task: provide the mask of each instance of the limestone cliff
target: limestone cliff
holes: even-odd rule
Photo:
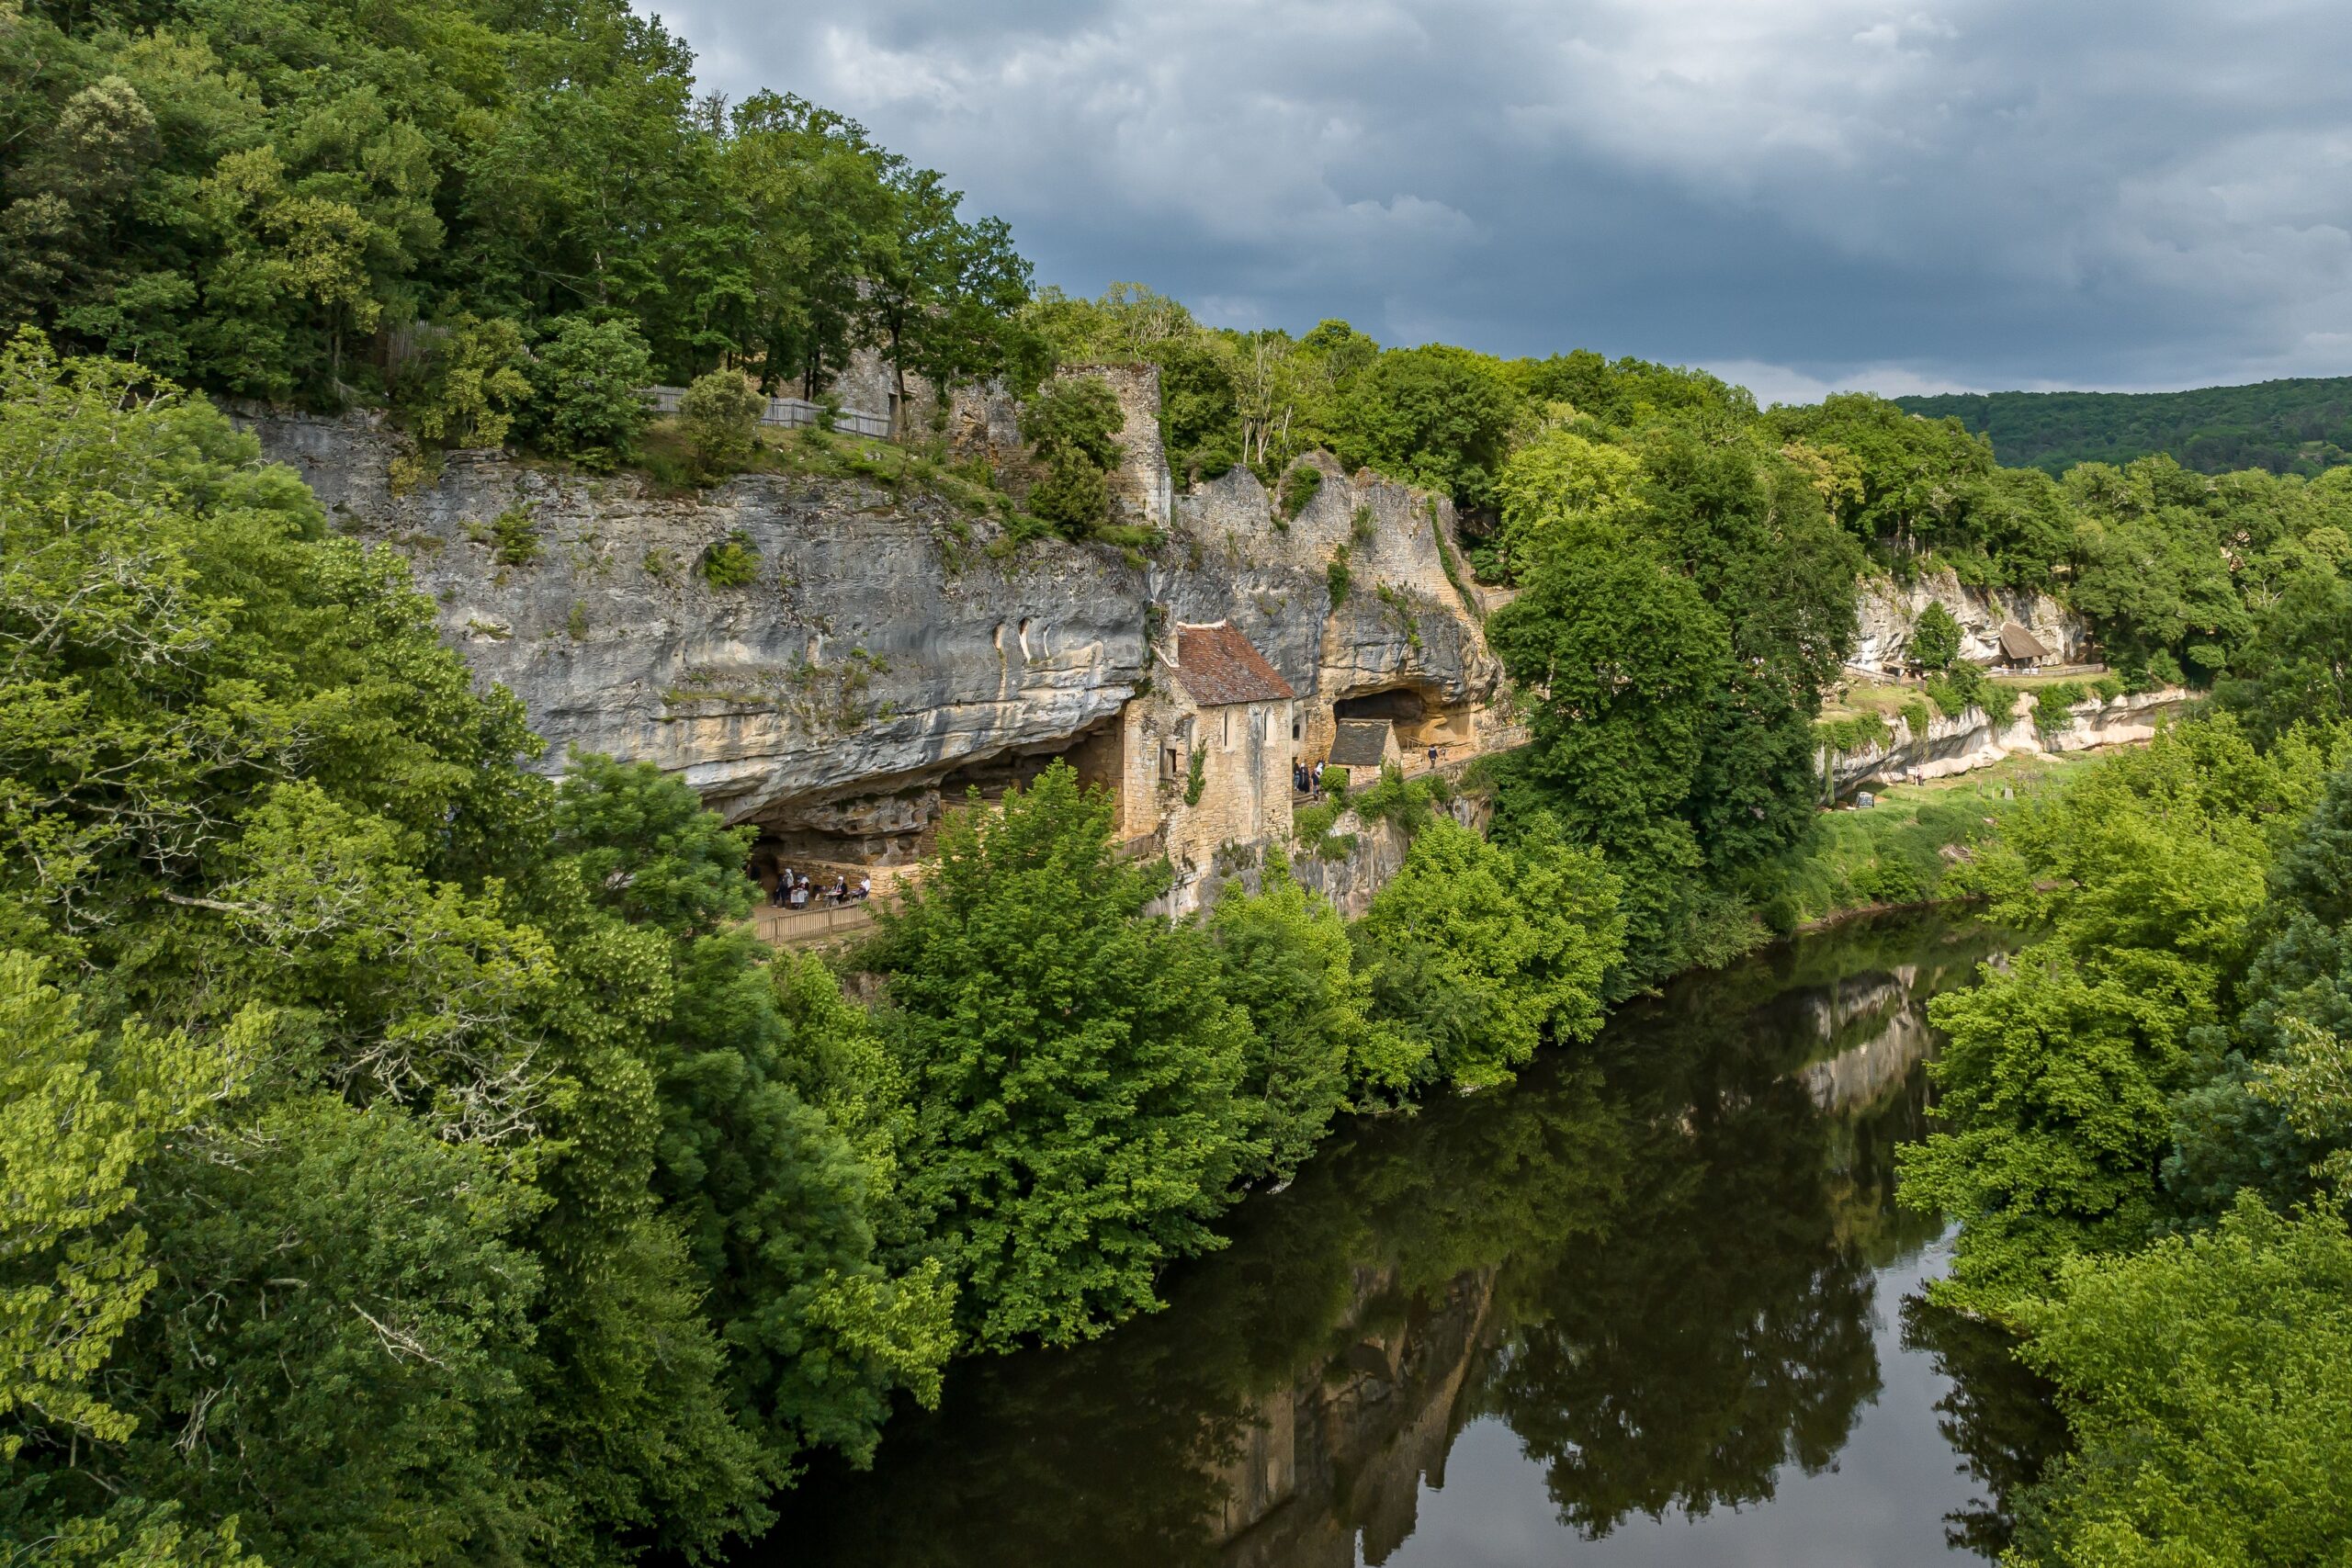
[[[893,862],[917,853],[947,794],[1003,784],[1101,741],[1152,670],[1150,638],[1160,625],[1228,620],[1247,633],[1295,689],[1297,755],[1312,762],[1338,703],[1373,697],[1393,708],[1415,742],[1472,746],[1507,736],[1487,710],[1501,682],[1477,620],[1449,578],[1447,502],[1315,457],[1325,481],[1297,518],[1283,519],[1246,469],[1181,494],[1170,488],[1157,441],[1157,379],[1147,373],[1106,373],[1128,414],[1126,458],[1114,482],[1125,515],[1161,526],[1166,540],[1148,556],[1048,539],[1010,546],[997,523],[910,487],[896,494],[877,482],[746,474],[698,494],[667,495],[635,475],[601,479],[486,451],[450,453],[436,476],[403,492],[390,476],[406,442],[377,420],[249,413],[266,455],[295,466],[346,532],[398,548],[437,606],[441,631],[481,675],[516,694],[559,768],[571,750],[650,760],[686,778],[716,809],[829,859]],[[718,587],[699,568],[706,552],[731,541],[753,558],[750,581]],[[1004,420],[986,406],[958,413],[989,431]],[[1345,562],[1347,589],[1334,591],[1333,560]]]
[[[1954,718],[1932,714],[1923,733],[1915,733],[1907,718],[1891,718],[1885,742],[1826,756],[1826,768],[1837,794],[1843,795],[1871,781],[1939,778],[1986,767],[2012,754],[2074,751],[2149,740],[2160,724],[2185,714],[2196,697],[2182,688],[2164,688],[2105,700],[2093,695],[2073,705],[2063,718],[2043,728],[2036,713],[2038,699],[2032,693],[2021,693],[2011,722],[1996,726],[1982,707],[1970,706]]]
[[[1947,568],[1924,573],[1907,586],[1879,576],[1865,577],[1859,595],[1856,641],[1849,662],[1871,671],[1898,665],[1917,615],[1931,603],[1939,604],[1953,615],[1962,630],[1962,659],[1990,663],[1999,659],[1998,633],[2005,623],[2020,624],[2068,664],[2092,657],[2093,640],[2088,624],[2048,592],[1975,588],[1963,583]]]

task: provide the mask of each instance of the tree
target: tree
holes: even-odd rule
[[[2167,1215],[2156,1178],[2174,1143],[2181,1100],[2225,1069],[2217,1048],[2226,986],[2245,963],[2277,824],[2294,819],[2320,788],[2320,759],[2308,745],[2258,754],[2232,723],[2217,720],[2167,730],[2145,750],[2109,758],[2050,805],[2018,816],[1961,881],[1995,897],[2000,919],[2041,921],[2049,934],[1972,990],[1937,998],[1930,1016],[1953,1037],[1934,1067],[1944,1128],[1901,1155],[1904,1201],[1960,1217],[1963,1231],[1945,1298],[1994,1315],[2042,1288],[2068,1256],[2138,1247]]]
[[[28,1426],[41,1447],[81,1441],[121,1441],[137,1429],[135,1417],[111,1406],[96,1392],[99,1372],[158,1280],[144,1227],[125,1221],[137,1195],[133,1182],[164,1141],[202,1122],[217,1102],[235,1098],[266,1029],[263,1014],[242,1013],[219,1044],[194,1045],[182,1032],[160,1035],[132,1021],[103,1042],[99,1031],[82,1027],[83,999],[45,982],[44,964],[26,953],[0,950],[0,1031],[12,1043],[0,1070],[0,1176],[12,1197],[0,1225],[0,1416]],[[0,1461],[15,1461],[28,1439],[0,1434]]]
[[[1419,996],[1408,1002],[1392,976],[1376,976],[1375,990],[1392,1024],[1424,1040],[1430,1067],[1444,1081],[1464,1088],[1487,1088],[1529,1060],[1544,1036],[1572,1041],[1589,1037],[1600,1024],[1604,977],[1621,956],[1625,927],[1617,911],[1621,885],[1593,850],[1571,846],[1549,820],[1539,819],[1508,850],[1441,816],[1416,836],[1400,873],[1376,896],[1356,931],[1368,964],[1403,964]]]
[[[1082,538],[1107,521],[1110,495],[1106,475],[1119,458],[1124,415],[1114,394],[1102,378],[1080,374],[1060,378],[1040,389],[1023,411],[1022,430],[1046,471],[1031,488],[1026,505],[1036,515]]]
[[[1248,1019],[1249,1035],[1238,1092],[1251,1110],[1251,1136],[1267,1145],[1261,1174],[1276,1182],[1290,1180],[1366,1073],[1368,985],[1354,973],[1345,924],[1328,903],[1295,881],[1280,857],[1269,857],[1261,893],[1250,895],[1229,882],[1206,920],[1225,995]]]
[[[2080,1258],[2064,1270],[2052,1295],[2020,1310],[2029,1336],[2018,1354],[2057,1386],[2076,1450],[2059,1460],[2023,1507],[2017,1558],[2029,1562],[2146,1564],[2194,1562],[2286,1564],[2333,1561],[2352,1543],[2352,1240],[2339,1216],[2325,1212],[2282,1219],[2246,1197],[2207,1235],[2167,1238],[2128,1258]]]
[[[534,389],[528,414],[530,428],[542,446],[593,469],[608,469],[633,459],[649,414],[644,392],[655,378],[650,351],[635,324],[624,319],[597,320],[574,314],[556,320],[526,370]]]
[[[1940,602],[1932,601],[1914,617],[1906,649],[1912,661],[1931,671],[1948,671],[1960,654],[1962,636],[1960,625]]]
[[[1640,459],[1622,447],[1593,441],[1566,430],[1553,430],[1514,452],[1496,485],[1501,518],[1498,539],[1503,559],[1515,573],[1522,572],[1561,536],[1571,536],[1587,525],[1617,525],[1630,523],[1639,512]]]
[[[1220,995],[1213,956],[1201,936],[1143,914],[1161,879],[1112,854],[1108,797],[1081,791],[1072,770],[1058,762],[997,810],[959,813],[943,827],[937,866],[895,910],[884,908],[876,961],[887,975],[891,1008],[882,1021],[914,1108],[899,1192],[931,1254],[960,1282],[957,1322],[969,1342],[1001,1349],[1031,1337],[1058,1345],[1091,1337],[1157,1301],[1154,1280],[1167,1260],[1220,1245],[1206,1223],[1227,1203],[1237,1175],[1265,1159],[1235,1094],[1247,1048],[1247,1020]]]
[[[588,900],[669,938],[669,1015],[653,1032],[649,1052],[662,1119],[652,1180],[705,1281],[705,1307],[726,1340],[740,1407],[757,1415],[772,1454],[789,1466],[809,1447],[831,1446],[862,1462],[870,1457],[897,1388],[935,1404],[942,1365],[953,1346],[950,1289],[933,1262],[894,1277],[879,1263],[876,1217],[891,1203],[896,1145],[875,1145],[861,1098],[896,1099],[875,1056],[856,1059],[842,1034],[859,1028],[833,993],[831,1009],[787,1016],[766,968],[766,948],[730,924],[748,911],[753,886],[743,867],[750,830],[725,827],[684,782],[648,762],[625,765],[594,755],[576,759],[555,805],[553,848],[568,857]],[[833,985],[820,971],[797,983]]]
[[[1521,409],[1520,400],[1497,362],[1466,350],[1434,344],[1415,349],[1385,351],[1352,379],[1334,410],[1340,456],[1351,465],[1374,468],[1396,479],[1448,493],[1459,505],[1482,508],[1492,505],[1494,482],[1506,457],[1508,437]]]

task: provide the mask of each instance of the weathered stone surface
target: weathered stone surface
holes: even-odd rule
[[[1932,602],[1944,605],[1963,631],[1962,659],[1982,662],[1996,661],[1999,653],[1997,637],[2002,625],[2013,621],[2030,631],[2065,662],[2078,662],[2089,658],[2092,641],[2089,625],[2048,593],[1978,589],[1962,583],[1948,569],[1925,573],[1906,588],[1881,576],[1864,579],[1859,602],[1856,642],[1849,662],[1866,669],[1890,668],[1899,663],[1917,615]]]
[[[515,692],[559,768],[569,751],[603,751],[678,772],[729,818],[906,849],[917,818],[936,815],[936,785],[961,768],[1068,749],[1116,716],[1151,668],[1147,638],[1160,626],[1232,620],[1299,692],[1303,754],[1340,696],[1407,686],[1442,705],[1481,705],[1501,679],[1476,622],[1447,582],[1436,531],[1451,522],[1443,502],[1317,458],[1327,482],[1298,520],[1278,527],[1263,488],[1243,469],[1186,495],[1170,496],[1148,407],[1157,385],[1140,371],[1111,374],[1139,452],[1120,476],[1135,518],[1166,517],[1170,537],[1148,560],[1109,547],[1033,540],[997,558],[998,525],[910,488],[899,497],[870,482],[745,475],[705,492],[666,496],[637,476],[597,479],[484,452],[448,454],[436,478],[397,494],[390,474],[406,442],[376,420],[250,414],[267,455],[296,466],[347,532],[399,548],[438,608],[441,630],[482,676]],[[755,581],[716,588],[698,570],[706,549],[739,536],[758,556]],[[1328,562],[1345,546],[1353,586],[1336,610],[1327,585]],[[983,399],[971,404],[984,427],[994,416]]]
[[[2184,688],[2165,688],[2104,700],[2093,696],[2073,705],[2064,725],[2045,735],[2034,718],[2038,698],[2022,693],[2011,723],[1996,728],[1981,707],[1971,706],[1952,719],[1932,713],[1924,734],[1915,734],[1906,718],[1892,717],[1888,742],[1829,756],[1826,764],[1837,793],[1842,796],[1872,781],[1933,779],[1984,768],[2014,754],[2068,752],[2150,740],[2160,724],[2184,714],[2196,698]]]

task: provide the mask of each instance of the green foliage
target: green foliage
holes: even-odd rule
[[[456,12],[419,0],[369,8],[291,1],[188,9],[40,8],[9,23],[13,69],[0,108],[14,130],[6,196],[16,216],[0,242],[0,290],[13,318],[215,389],[336,407],[392,398],[439,428],[433,440],[495,443],[494,423],[514,410],[513,347],[584,311],[628,325],[669,381],[724,362],[754,363],[813,396],[865,342],[899,370],[949,386],[999,374],[1034,382],[1038,347],[1018,321],[1029,277],[1001,223],[967,218],[941,177],[876,146],[859,125],[796,98],[762,91],[718,107],[695,95],[689,51],[660,23],[607,4]],[[604,421],[549,447],[619,453]]]
[[[2122,463],[2162,453],[2195,471],[2212,474],[2252,468],[2312,475],[2352,458],[2352,379],[2287,378],[2253,385],[2165,393],[2014,392],[1908,396],[1893,400],[1898,406],[1933,419],[1951,418],[1986,436],[2003,462],[2041,468],[2055,476],[2082,462]]]
[[[1757,897],[1765,924],[1780,934],[1870,905],[1936,899],[1952,893],[1951,874],[1999,835],[2003,823],[2039,796],[2060,788],[2085,761],[2071,759],[2017,761],[1982,773],[1928,785],[1880,790],[1873,808],[1823,813],[1809,834],[1758,880]]]
[[[756,545],[748,533],[739,529],[707,547],[697,560],[697,571],[711,587],[723,590],[749,586],[758,580],[761,559]]]
[[[1498,361],[1463,349],[1436,344],[1384,352],[1355,378],[1333,409],[1339,455],[1351,466],[1369,466],[1396,478],[1449,494],[1461,505],[1489,506],[1521,401]]]
[[[741,470],[752,463],[763,401],[751,382],[739,371],[722,368],[695,378],[682,394],[677,419],[700,479],[707,480]]]
[[[1184,803],[1188,807],[1198,807],[1205,788],[1205,746],[1196,745],[1190,749],[1183,794]]]
[[[656,378],[651,354],[635,322],[623,318],[601,320],[575,313],[554,320],[526,370],[534,390],[527,416],[533,439],[546,451],[571,459],[594,470],[607,470],[633,460],[650,414],[641,390]]]
[[[1319,491],[1324,481],[1324,476],[1320,468],[1307,463],[1300,463],[1292,467],[1283,477],[1278,494],[1277,516],[1285,523],[1298,516]]]
[[[2322,761],[2308,744],[2259,754],[2233,725],[2218,721],[2165,730],[2145,750],[2100,761],[2061,796],[2009,819],[2000,842],[1962,875],[1964,886],[1994,896],[1998,918],[2044,924],[2050,933],[1974,989],[1939,1000],[1932,1015],[1952,1040],[1935,1067],[1945,1128],[1903,1156],[1905,1201],[1959,1217],[1963,1227],[1952,1277],[1940,1290],[1952,1300],[1992,1314],[2043,1287],[2059,1263],[2075,1252],[2125,1249],[2143,1242],[2165,1216],[2154,1177],[2174,1139],[2176,1098],[2209,1081],[2220,1066],[2214,1039],[2232,978],[2245,964],[2276,838],[2319,794]]]
[[[1625,927],[1618,909],[1621,884],[1593,850],[1573,846],[1548,822],[1539,819],[1508,850],[1443,818],[1436,816],[1415,840],[1397,875],[1379,894],[1353,931],[1361,964],[1371,973],[1376,1015],[1406,1045],[1392,1055],[1413,1064],[1412,1077],[1474,1089],[1500,1081],[1531,1057],[1541,1040],[1588,1038],[1600,1022],[1603,977],[1621,959]]]
[[[1813,818],[1818,694],[1835,674],[1852,637],[1856,550],[1828,522],[1817,495],[1793,469],[1669,428],[1645,445],[1638,532],[1563,509],[1549,545],[1522,568],[1522,593],[1487,620],[1488,639],[1531,702],[1532,747],[1514,764],[1497,798],[1505,827],[1535,812],[1555,813],[1573,838],[1600,844],[1626,880],[1628,970],[1612,984],[1629,991],[1691,963],[1736,950],[1751,928],[1732,882],[1803,838]]]
[[[0,1068],[0,1175],[10,1196],[0,1240],[0,1417],[32,1427],[41,1441],[122,1441],[137,1428],[134,1416],[108,1405],[96,1391],[102,1368],[158,1280],[143,1226],[117,1224],[138,1196],[133,1181],[162,1143],[204,1118],[216,1101],[236,1098],[267,1020],[255,1012],[242,1013],[219,1044],[193,1045],[183,1032],[161,1035],[128,1020],[109,1040],[83,1025],[84,999],[46,982],[43,962],[21,952],[0,952],[0,1030],[12,1044]],[[15,1461],[27,1439],[0,1434],[0,1461]]]
[[[524,567],[535,562],[541,553],[537,522],[529,506],[514,506],[503,512],[492,521],[489,531],[495,558],[503,567]]]
[[[13,1457],[0,1506],[10,1540],[57,1539],[87,1557],[116,1543],[197,1562],[442,1562],[504,1553],[595,1563],[647,1549],[693,1555],[764,1522],[766,1496],[811,1445],[864,1454],[895,1390],[930,1395],[951,1336],[944,1276],[883,1259],[891,1146],[866,1111],[896,1080],[858,1083],[833,1044],[796,1035],[749,940],[724,928],[743,909],[742,844],[674,780],[585,758],[560,788],[524,766],[537,750],[510,696],[478,691],[396,560],[334,533],[301,485],[202,403],[124,394],[138,372],[88,360],[61,366],[28,339],[0,358],[0,998],[11,1047],[0,1147],[13,1204],[0,1262]],[[40,975],[76,976],[78,1000]]]
[[[1279,1182],[1292,1179],[1359,1083],[1377,1084],[1383,1073],[1366,1016],[1371,987],[1354,969],[1346,926],[1327,901],[1296,883],[1278,856],[1269,858],[1261,891],[1253,897],[1229,883],[1206,919],[1206,932],[1215,948],[1223,994],[1248,1020],[1249,1035],[1237,1092],[1250,1113],[1250,1136],[1265,1149],[1258,1170],[1244,1173]]]
[[[2091,694],[2084,683],[2076,681],[2059,681],[2037,688],[2034,693],[2036,700],[2035,719],[2037,728],[2045,736],[2064,729],[2074,722],[2073,707],[2088,699]]]
[[[1409,838],[1416,835],[1432,820],[1433,780],[1427,778],[1407,781],[1398,766],[1386,764],[1374,784],[1348,801],[1349,807],[1364,822],[1386,821],[1399,828]]]
[[[1026,503],[1031,513],[1076,537],[1086,537],[1100,530],[1108,520],[1110,499],[1108,474],[1120,457],[1117,436],[1125,418],[1109,384],[1097,377],[1075,376],[1059,378],[1040,390],[1023,411],[1023,432],[1046,472],[1031,486]]]
[[[2352,1545],[2352,1239],[2339,1216],[2321,1212],[2284,1220],[2248,1196],[2224,1215],[2212,1235],[2168,1239],[2128,1258],[2077,1259],[2064,1271],[2052,1298],[2023,1308],[2023,1359],[2055,1384],[2076,1445],[2027,1498],[2018,1546],[2019,1562],[2141,1564],[2180,1562],[2297,1563],[2335,1560]]]
[[[1497,486],[1501,520],[1497,540],[1500,558],[1514,574],[1525,570],[1527,563],[1588,525],[1615,525],[1639,516],[1640,458],[1626,448],[1592,440],[1567,430],[1555,430],[1519,448],[1507,462]]]
[[[526,355],[522,335],[514,322],[499,317],[485,321],[468,314],[433,334],[436,342],[424,356],[422,374],[413,375],[414,390],[401,399],[413,430],[427,440],[460,447],[502,446],[516,417],[516,409],[531,396],[533,383],[525,373]]]
[[[1957,621],[1939,601],[1931,601],[1914,618],[1906,649],[1911,660],[1928,670],[1938,671],[1949,671],[1961,653],[1962,632]]]
[[[1887,746],[1892,741],[1892,729],[1883,714],[1872,711],[1818,721],[1813,730],[1816,741],[1836,756]]]
[[[1249,1043],[1247,1019],[1220,994],[1213,952],[1198,932],[1140,918],[1161,877],[1113,856],[1108,796],[1081,792],[1073,771],[1057,762],[1030,789],[1008,795],[1001,809],[961,812],[942,828],[937,866],[893,908],[884,907],[874,960],[887,975],[892,1006],[881,1020],[912,1109],[899,1190],[926,1254],[941,1258],[958,1287],[956,1323],[969,1343],[1001,1348],[1029,1337],[1069,1344],[1157,1303],[1155,1280],[1166,1261],[1218,1245],[1207,1223],[1225,1205],[1235,1179],[1267,1158],[1236,1093]]]
[[[2260,618],[2249,644],[2231,656],[2229,676],[2216,688],[2220,699],[2262,738],[2276,738],[2301,721],[2327,726],[2352,718],[2352,581],[2337,573],[2352,561],[2340,559],[2334,567],[2315,567],[2297,572]]]
[[[1326,572],[1327,592],[1330,606],[1335,610],[1344,604],[1351,590],[1351,579],[1347,547],[1342,546],[1328,563]]]
[[[1347,796],[1351,782],[1351,774],[1346,767],[1327,763],[1321,768],[1318,777],[1319,787],[1332,799],[1344,802]]]

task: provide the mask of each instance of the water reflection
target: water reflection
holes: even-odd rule
[[[1921,918],[1852,928],[1689,983],[1619,1019],[1596,1046],[1549,1059],[1515,1088],[1347,1130],[1287,1191],[1244,1206],[1229,1250],[1189,1265],[1170,1281],[1170,1309],[1083,1349],[968,1362],[952,1372],[943,1410],[895,1419],[873,1473],[812,1473],[770,1541],[737,1560],[920,1564],[1197,1563],[1233,1568],[1317,1568],[1424,1558],[1415,1528],[1436,1487],[1495,1499],[1479,1524],[1499,1562],[1515,1539],[1549,1562],[1570,1539],[1643,1556],[1643,1531],[1683,1529],[1831,1471],[1890,1376],[1883,1356],[1920,1386],[1919,1413],[1885,1436],[1926,1475],[1964,1469],[1984,1494],[1949,1526],[1955,1547],[1997,1550],[2007,1492],[2039,1459],[2038,1394],[2009,1374],[2002,1349],[1933,1314],[1905,1310],[1898,1348],[1881,1284],[1916,1279],[1940,1226],[1892,1206],[1892,1153],[1925,1119],[1926,997],[1965,979],[1998,938]],[[1923,1518],[1930,1550],[1951,1498],[1916,1482],[1878,1487],[1927,1495],[1870,1500]],[[1924,1406],[1939,1393],[1942,1432]]]

